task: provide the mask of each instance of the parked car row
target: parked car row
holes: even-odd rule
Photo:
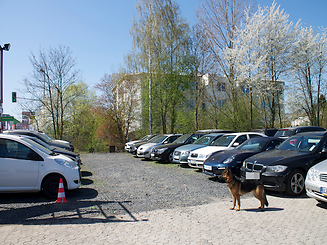
[[[34,131],[24,130],[11,130],[0,134],[0,193],[25,192],[37,192],[42,191],[47,198],[54,199],[57,197],[60,177],[62,178],[65,188],[69,190],[78,188],[81,184],[80,168],[81,160],[79,155],[69,150],[75,150],[69,142],[54,140],[47,136],[46,134]]]
[[[232,133],[221,131],[221,132],[185,134],[177,138],[174,142],[170,143],[163,141],[159,144],[146,148],[147,156],[137,153],[136,156],[163,162],[168,162],[187,165],[194,168],[202,169],[203,173],[212,176],[219,177],[227,166],[232,169],[233,173],[241,179],[248,179],[260,181],[266,189],[281,192],[285,192],[290,195],[297,196],[307,193],[307,195],[321,201],[327,202],[327,133],[325,129],[321,127],[289,127],[291,128],[275,129],[275,136],[266,136],[265,131],[271,135],[273,130],[255,130],[250,132]],[[142,143],[138,145],[132,145],[131,148],[136,147],[138,152],[144,151],[145,148]],[[153,139],[158,139],[156,135]]]

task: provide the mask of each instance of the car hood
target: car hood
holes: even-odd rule
[[[325,161],[322,161],[318,163],[315,165],[314,166],[315,169],[320,172],[327,173],[327,160],[323,160]]]
[[[49,145],[58,147],[63,148],[70,148],[70,146],[68,145],[55,140],[48,142]]]
[[[207,147],[203,147],[199,149],[197,149],[193,151],[192,152],[192,153],[203,154],[207,154],[215,152],[229,149],[232,149],[227,147],[211,146],[205,146]]]
[[[176,148],[183,145],[185,143],[170,143],[168,144],[161,144],[157,146],[156,145],[156,149],[163,148]]]
[[[273,150],[269,151],[260,153],[248,158],[247,161],[251,161],[252,162],[256,161],[261,164],[266,165],[286,164],[295,160],[300,160],[298,159],[306,158],[312,155],[312,152],[305,152],[286,150]]]
[[[216,164],[221,163],[228,158],[234,155],[235,155],[235,159],[236,161],[240,161],[247,158],[257,154],[260,152],[236,150],[226,150],[224,151],[218,152],[213,155],[207,159],[205,164]]]
[[[57,139],[53,140],[54,142],[59,143],[65,144],[69,146],[71,144],[67,141],[61,140],[55,140]]]
[[[53,151],[55,151],[55,152],[68,155],[75,156],[75,157],[79,155],[78,154],[64,149],[59,147],[53,147]]]
[[[141,141],[139,140],[135,140],[133,141],[128,142],[124,145],[130,145]]]
[[[142,149],[146,149],[154,147],[158,145],[161,145],[161,143],[148,143],[141,145],[139,149],[144,148]]]
[[[184,145],[179,147],[174,150],[176,151],[191,151],[201,148],[206,147],[207,145],[191,144],[187,144],[189,145]]]

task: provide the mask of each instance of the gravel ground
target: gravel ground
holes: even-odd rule
[[[94,153],[81,155],[83,163],[81,170],[82,174],[82,185],[79,189],[67,192],[66,197],[68,203],[62,204],[57,204],[50,200],[45,199],[40,193],[18,194],[0,194],[0,224],[26,224],[69,223],[97,222],[100,216],[110,220],[118,216],[127,214],[131,216],[139,212],[206,204],[223,200],[231,200],[231,196],[226,185],[215,180],[195,169],[173,164],[163,164],[153,161],[147,161],[137,158],[127,153]]]

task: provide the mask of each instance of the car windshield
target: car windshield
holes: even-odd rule
[[[48,155],[52,154],[52,151],[51,151],[43,146],[37,143],[30,139],[26,138],[21,138],[25,141],[32,145],[39,150]]]
[[[144,137],[140,139],[140,141],[147,140],[151,137],[151,135],[148,135],[144,136]]]
[[[237,149],[241,150],[254,152],[261,151],[262,149],[265,145],[267,141],[265,139],[258,137],[254,138],[253,138],[246,141],[237,148]]]
[[[208,145],[212,140],[212,139],[216,137],[215,135],[205,135],[201,137],[198,140],[193,143],[193,144],[202,145]]]
[[[189,137],[193,134],[187,134],[183,135],[178,138],[174,141],[173,142],[173,143],[180,144],[184,143],[185,141],[189,139]]]
[[[150,141],[152,142],[150,143],[161,143],[169,136],[163,135],[159,136],[155,139]]]
[[[40,140],[37,138],[33,137],[29,138],[25,137],[22,137],[23,140],[28,139],[33,141],[36,142],[36,143],[41,145],[51,151],[55,150],[54,149],[54,147],[52,147],[46,143],[41,140]]]
[[[284,130],[280,130],[275,133],[274,137],[289,137],[295,134],[295,130],[283,129]]]
[[[42,138],[47,138],[47,141],[53,141],[53,139],[51,137],[44,133],[39,133],[44,137]]]
[[[40,139],[47,143],[51,142],[53,140],[51,140],[43,134],[39,133],[35,133],[37,134],[37,137],[42,138]]]
[[[318,144],[320,142],[321,138],[320,136],[294,136],[290,138],[282,143],[278,148],[280,150],[288,150],[306,152],[310,152],[314,150]]]
[[[222,146],[226,147],[230,145],[230,144],[236,136],[237,135],[223,135],[223,136],[213,141],[210,145],[211,146]]]

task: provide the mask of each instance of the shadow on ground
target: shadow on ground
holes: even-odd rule
[[[131,205],[131,201],[122,201],[100,200],[98,190],[86,187],[94,182],[93,180],[86,178],[82,178],[82,186],[76,190],[66,191],[65,196],[68,203],[55,203],[56,200],[51,200],[47,199],[40,193],[20,193],[0,194],[0,224],[17,224],[32,225],[55,224],[75,224],[115,222],[133,222],[138,221],[131,213],[129,210],[129,205]],[[91,172],[84,171],[80,174],[84,177],[92,176]],[[116,213],[120,213],[120,215],[116,215]],[[125,214],[127,215],[121,215],[121,213]]]

